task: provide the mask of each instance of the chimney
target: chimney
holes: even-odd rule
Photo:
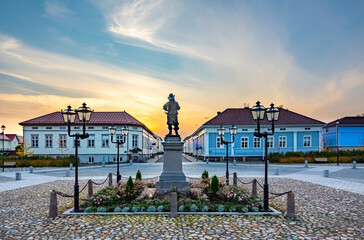
[[[218,110],[217,115],[221,114],[220,110],[219,112]]]
[[[248,103],[244,103],[244,108],[246,109],[250,107],[250,104]]]

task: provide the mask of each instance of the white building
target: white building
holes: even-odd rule
[[[117,144],[111,143],[111,138],[108,131],[109,127],[113,125],[118,129],[114,138],[121,139],[121,129],[124,125],[128,127],[128,134],[124,139],[125,143],[120,148],[120,161],[126,162],[129,158],[137,158],[138,161],[142,161],[148,158],[157,152],[156,144],[157,140],[157,136],[142,123],[124,111],[125,112],[93,112],[90,120],[86,125],[86,131],[90,136],[86,139],[80,140],[79,147],[79,158],[82,163],[111,162],[116,162],[117,154]],[[75,153],[75,146],[74,139],[68,136],[67,130],[67,126],[64,122],[61,112],[54,112],[49,114],[19,123],[23,128],[24,143],[32,147],[33,155],[45,155],[52,156],[71,155]],[[75,122],[71,127],[71,135],[77,132],[82,133],[82,124],[76,116]]]
[[[3,149],[5,151],[7,155],[15,155],[16,149],[17,146],[22,143],[23,139],[22,136],[18,136],[17,134],[4,134],[0,133],[0,148],[2,153]]]

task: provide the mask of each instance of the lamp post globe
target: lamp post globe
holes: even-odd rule
[[[109,134],[112,136],[116,134],[116,127],[114,127],[113,125],[109,127]]]
[[[217,129],[218,134],[220,137],[224,136],[225,132],[225,127],[224,129],[221,125],[220,128]]]
[[[275,107],[274,106],[273,102],[270,106],[272,106],[266,110],[267,120],[271,122],[275,122],[278,121],[279,115],[279,109]]]
[[[233,124],[229,129],[231,135],[234,136],[236,135],[237,131],[237,126],[236,128]]]
[[[125,126],[123,126],[121,130],[123,136],[129,135],[128,134],[128,128]]]
[[[5,125],[2,125],[1,128],[2,131],[5,131],[6,127]]]
[[[253,119],[257,121],[260,121],[264,119],[264,117],[266,110],[264,106],[260,104],[260,101],[257,101],[255,106],[253,106],[251,110],[252,112]]]

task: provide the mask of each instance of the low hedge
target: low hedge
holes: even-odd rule
[[[65,157],[59,157],[55,158],[47,156],[37,156],[25,157],[21,158],[16,156],[9,156],[5,158],[5,162],[14,162],[16,163],[16,167],[31,167],[29,166],[38,167],[66,167],[70,165],[71,163],[75,165],[75,159],[73,155]]]

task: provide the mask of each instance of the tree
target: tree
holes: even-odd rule
[[[22,158],[25,157],[33,155],[34,151],[31,151],[31,147],[32,148],[25,140],[24,143],[22,143],[16,147],[16,154]]]

